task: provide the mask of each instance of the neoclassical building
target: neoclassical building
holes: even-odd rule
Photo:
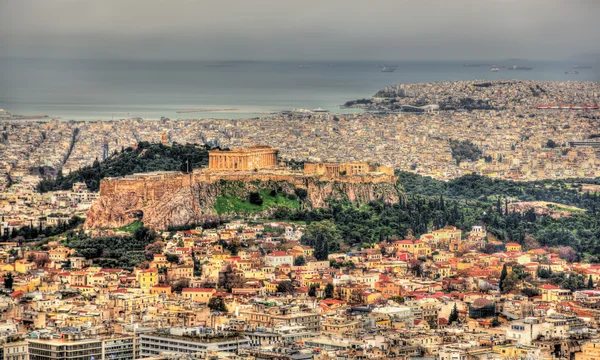
[[[276,167],[278,163],[278,150],[272,147],[264,145],[258,145],[249,148],[245,148],[226,150],[213,150],[209,151],[209,169],[214,170],[257,170]]]

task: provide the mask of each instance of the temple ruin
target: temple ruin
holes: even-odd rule
[[[278,150],[272,147],[264,145],[260,145],[252,147],[228,150],[213,150],[209,151],[209,170],[257,170],[276,167],[278,163]]]

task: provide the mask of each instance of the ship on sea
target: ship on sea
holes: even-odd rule
[[[323,109],[319,107],[319,108],[314,109],[310,110],[314,113],[328,113],[329,111],[330,110]]]
[[[394,67],[382,67],[381,70],[381,72],[393,72],[397,69]]]
[[[499,68],[495,66],[491,68],[490,71],[493,72],[498,72],[499,70]]]
[[[509,70],[533,70],[533,68],[531,67],[525,66],[521,66],[513,65],[513,66],[506,68]]]
[[[573,71],[565,71],[565,74],[579,74],[579,72],[575,70]]]
[[[533,68],[528,66],[520,66],[514,65],[506,69],[511,70],[533,70]]]
[[[590,69],[593,67],[591,66],[585,66],[577,65],[572,67],[574,68],[572,69]]]

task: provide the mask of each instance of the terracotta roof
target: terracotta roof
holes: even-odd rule
[[[538,287],[541,289],[551,290],[560,289],[560,287],[550,284],[544,284]]]
[[[287,252],[281,251],[274,251],[276,252],[271,252],[273,253],[266,255],[269,256],[289,256],[285,253]]]
[[[182,294],[184,292],[199,292],[203,293],[210,292],[216,292],[216,289],[212,288],[185,288],[182,290]]]
[[[487,306],[492,304],[493,303],[489,300],[485,298],[477,298],[472,304],[473,307],[481,308],[482,307]]]

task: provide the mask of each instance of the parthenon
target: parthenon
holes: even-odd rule
[[[278,162],[278,150],[272,147],[263,145],[258,145],[250,148],[232,149],[227,151],[219,150],[213,150],[209,151],[209,169],[214,170],[257,170],[276,167]]]

